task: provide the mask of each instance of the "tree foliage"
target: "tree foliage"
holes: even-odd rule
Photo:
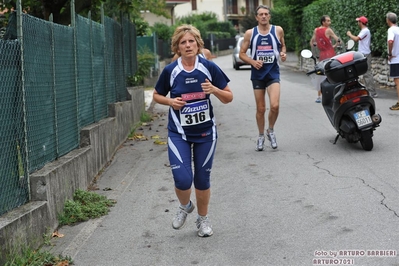
[[[251,12],[240,21],[240,23],[242,27],[244,32],[247,30],[252,28],[256,26],[257,25],[257,21],[255,17],[256,16],[255,12]]]
[[[158,39],[165,40],[167,40],[166,41],[170,39],[173,33],[173,29],[171,26],[165,25],[167,24],[156,22],[151,28],[152,32],[155,33],[156,33]]]
[[[214,36],[222,38],[222,36],[234,37],[236,33],[236,30],[231,22],[222,22],[218,21],[216,13],[212,12],[204,12],[199,14],[191,14],[187,16],[180,17],[176,19],[176,25],[187,24],[191,24],[197,28],[200,31],[202,38],[208,38],[208,35],[212,33]]]
[[[198,22],[216,22],[217,20],[217,14],[213,12],[202,12],[204,13],[197,14],[193,14],[177,18],[178,23],[181,24],[191,24],[193,25],[197,23]]]
[[[119,17],[120,13],[129,14],[133,21],[136,19],[141,17],[140,12],[144,10],[148,10],[157,15],[169,18],[170,17],[165,8],[165,0],[75,0],[75,12],[82,15],[86,15],[90,10],[92,13],[92,19],[99,21],[101,16],[100,11],[100,7],[103,2],[104,6],[104,11],[106,16],[113,17]],[[70,19],[71,15],[70,10],[70,6],[71,0],[24,0],[22,3],[22,7],[24,11],[31,15],[48,21],[51,13],[53,16],[53,22],[66,25],[70,23]],[[16,0],[5,0],[5,7],[9,9],[16,9]]]
[[[293,51],[297,50],[303,41],[302,35],[302,31],[303,25],[301,24],[303,16],[303,8],[315,1],[313,0],[277,0],[273,3],[275,3],[274,8],[271,13],[272,15],[272,24],[283,26],[285,37],[285,42],[288,50]]]

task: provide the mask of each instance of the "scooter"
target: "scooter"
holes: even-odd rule
[[[315,64],[314,69],[306,73],[308,76],[313,75],[325,75],[326,79],[321,83],[322,103],[324,110],[332,125],[338,133],[334,141],[335,145],[340,136],[345,139],[350,143],[355,143],[360,142],[363,149],[370,152],[373,148],[373,132],[380,124],[382,120],[381,116],[375,113],[375,102],[363,84],[359,82],[359,76],[367,73],[367,59],[361,52],[347,51],[352,49],[354,43],[351,39],[346,46],[346,51],[331,58],[321,61],[317,63],[315,58],[310,50],[305,49],[301,51],[301,56],[305,58],[312,58]]]

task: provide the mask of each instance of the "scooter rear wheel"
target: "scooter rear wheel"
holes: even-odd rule
[[[363,149],[367,151],[371,151],[373,148],[372,131],[373,130],[368,130],[366,131],[361,131],[361,137],[360,142],[362,146]]]

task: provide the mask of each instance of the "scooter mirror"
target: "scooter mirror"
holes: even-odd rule
[[[346,48],[348,51],[352,49],[354,47],[355,43],[352,39],[348,41],[347,44],[347,48]]]
[[[306,49],[305,49],[301,51],[301,56],[305,58],[311,58],[312,56],[312,52],[310,50]]]

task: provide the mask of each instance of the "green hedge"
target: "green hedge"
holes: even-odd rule
[[[356,0],[318,0],[308,4],[306,0],[295,1],[287,0],[282,0],[277,3],[272,11],[272,24],[283,26],[287,50],[292,51],[299,51],[305,48],[309,48],[309,42],[313,33],[314,28],[320,26],[320,17],[323,15],[329,15],[332,21],[331,27],[338,36],[345,42],[350,38],[345,34],[349,30],[356,36],[360,31],[355,20],[358,17],[363,15],[367,17],[369,21],[369,28],[372,34],[372,53],[377,56],[386,54],[386,42],[387,34],[386,13],[391,11],[399,15],[398,0],[376,0],[372,1]]]
[[[217,14],[213,12],[204,12],[199,14],[192,14],[187,16],[181,17],[176,18],[176,24],[172,26],[168,26],[164,24],[160,23],[155,23],[153,27],[151,27],[152,32],[157,34],[160,39],[166,40],[170,40],[177,26],[184,24],[191,24],[197,28],[200,32],[203,39],[207,39],[209,36],[209,34],[213,34],[217,38],[230,38],[235,36],[237,32],[231,22],[221,22],[217,20]]]
[[[306,42],[303,47],[308,47],[314,28],[320,25],[320,17],[325,14],[329,15],[332,21],[331,26],[336,34],[345,42],[350,38],[345,34],[349,30],[356,36],[360,31],[355,19],[358,17],[363,15],[367,17],[369,21],[368,26],[372,34],[372,52],[376,55],[381,55],[385,53],[387,48],[386,44],[387,32],[386,15],[389,11],[397,13],[398,9],[398,5],[397,0],[380,0],[370,1],[348,0],[319,0],[304,8],[302,24]]]

